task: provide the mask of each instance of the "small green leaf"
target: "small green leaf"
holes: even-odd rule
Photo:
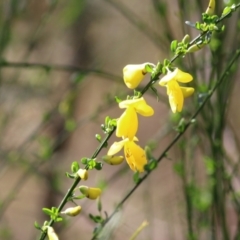
[[[100,134],[96,134],[95,137],[98,141],[99,142],[101,143],[102,139]]]
[[[37,229],[42,231],[41,227],[40,226],[37,222],[36,220],[34,223],[34,227]]]
[[[108,115],[107,117],[106,115],[105,122],[106,127],[109,123],[109,122],[111,119]]]
[[[154,66],[149,64],[146,64],[145,67],[145,71],[148,73],[152,73],[153,72]]]
[[[148,164],[148,171],[151,171],[155,169],[156,168],[157,168],[158,163],[155,159],[151,159],[148,163],[147,166]]]
[[[55,222],[60,222],[64,219],[60,216],[56,217],[55,220],[54,218]]]
[[[89,159],[87,164],[88,164],[89,169],[91,170],[95,168],[96,166],[96,161],[95,160],[97,159]]]
[[[178,41],[177,40],[173,40],[171,43],[170,48],[173,53],[176,51],[178,45]],[[164,63],[164,65],[165,65],[165,64]]]
[[[52,210],[51,210],[47,208],[42,208],[42,211],[46,214],[50,216],[53,214]]]
[[[136,184],[140,181],[139,172],[138,171],[134,173],[133,178],[135,184]]]
[[[74,178],[76,177],[75,174],[71,174],[67,172],[64,174],[69,178],[75,179]]]
[[[97,170],[102,170],[103,164],[100,162],[94,162],[96,163],[95,168]]]
[[[117,96],[115,96],[115,100],[118,104],[119,103],[123,101]]]
[[[76,173],[79,169],[80,167],[77,161],[74,161],[73,163],[72,161],[71,168],[72,173]]]
[[[85,165],[88,163],[88,158],[84,157],[82,158],[81,159],[81,163]]]
[[[226,15],[231,12],[231,7],[227,6],[228,7],[225,7],[222,13],[222,16]]]
[[[103,221],[102,217],[97,215],[95,216],[94,216],[91,214],[89,214],[90,219],[94,221],[95,223],[99,223],[103,222]]]
[[[163,64],[165,67],[168,67],[170,63],[171,62],[167,59],[164,59]]]

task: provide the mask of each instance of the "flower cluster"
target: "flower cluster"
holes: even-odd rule
[[[122,140],[118,142],[114,142],[108,151],[107,155],[103,159],[110,164],[120,164],[123,159],[121,156],[113,156],[123,148],[124,150],[126,161],[132,170],[142,172],[144,171],[144,166],[147,162],[145,151],[138,145],[134,142],[138,141],[136,135],[138,128],[138,114],[146,117],[151,116],[154,114],[153,108],[147,104],[143,97],[139,98],[135,98],[126,100],[119,103],[119,108],[126,109],[117,121],[116,136],[122,138]],[[176,68],[173,72],[167,69],[167,73],[159,82],[160,86],[166,87],[171,109],[173,113],[182,111],[184,100],[187,97],[193,94],[195,88],[187,87],[183,87],[178,83],[187,83],[193,80],[191,75]],[[123,78],[127,88],[134,89],[139,86],[147,72],[146,70],[147,66],[155,67],[154,64],[148,63],[142,63],[144,64],[132,65],[127,65],[123,70]]]

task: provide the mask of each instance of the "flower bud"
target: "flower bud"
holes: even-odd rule
[[[207,43],[201,43],[199,44],[197,43],[188,48],[187,52],[190,53],[192,53],[198,51],[203,48],[206,44]]]
[[[215,8],[215,0],[210,0],[209,3],[208,7],[206,11],[207,14],[209,15],[213,15]]]
[[[142,63],[144,64],[128,65],[123,68],[123,75],[124,81],[128,88],[133,89],[135,89],[140,83],[143,80],[144,76],[147,72],[145,71],[145,67],[147,63]]]
[[[98,198],[101,194],[101,189],[99,188],[90,188],[86,186],[80,186],[79,188],[82,194],[83,194],[88,198],[93,200]]]
[[[80,169],[77,171],[77,175],[83,180],[87,180],[88,178],[88,171],[85,169]]]
[[[61,214],[65,214],[69,216],[77,216],[81,211],[81,206],[77,206],[75,207],[67,208],[65,211],[61,212]]]
[[[102,157],[103,161],[104,161],[108,164],[113,165],[118,165],[122,163],[124,159],[124,157],[122,156],[111,156],[107,155]]]
[[[182,42],[185,44],[189,43],[190,39],[190,36],[187,34],[186,34],[183,39]]]
[[[47,229],[47,233],[49,240],[59,240],[58,236],[57,235],[52,227],[48,226]]]

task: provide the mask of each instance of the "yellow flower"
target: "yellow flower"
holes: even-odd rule
[[[145,69],[145,67],[147,64],[152,65],[154,64],[148,63],[144,63],[142,64],[134,64],[128,65],[123,68],[123,75],[124,81],[127,87],[131,89],[135,89],[140,83],[143,79],[145,74],[147,73]]]
[[[69,216],[76,216],[80,213],[82,208],[80,207],[82,206],[74,206],[76,207],[71,207],[66,209],[66,210],[61,212],[61,214],[65,214]]]
[[[119,142],[114,142],[110,148],[107,154],[108,155],[113,155],[120,151],[123,147],[124,149],[125,157],[127,162],[129,166],[133,171],[137,171],[142,172],[144,171],[144,165],[148,164],[147,163],[147,159],[145,153],[145,152],[141,147],[137,145],[134,141],[137,141],[137,139],[135,136],[132,142],[127,138],[126,138]]]
[[[142,98],[136,99],[126,100],[119,103],[119,106],[122,110],[122,108],[126,108],[125,112],[121,115],[117,122],[116,136],[119,137],[129,138],[131,141],[136,134],[138,127],[138,120],[137,113],[138,113],[143,116],[151,116],[155,113],[154,112],[153,108],[148,105],[145,100],[141,97]]]
[[[191,81],[193,79],[191,75],[182,71],[177,68],[172,72],[170,71],[169,70],[167,75],[162,78],[159,83],[161,86],[165,86],[167,89],[167,93],[169,97],[169,101],[172,110],[174,114],[176,111],[181,112],[183,107],[184,98],[188,97],[193,94],[194,90],[193,88],[187,87],[181,87],[178,82],[183,83],[187,83]]]
[[[215,0],[210,0],[209,3],[208,7],[206,11],[206,12],[208,15],[212,15],[214,13],[215,7]]]
[[[79,189],[82,193],[83,194],[88,198],[93,200],[98,198],[101,194],[101,189],[99,188],[95,188],[84,186],[80,186]]]
[[[77,171],[77,175],[83,180],[87,180],[88,178],[88,171],[85,169],[81,169],[81,168]]]

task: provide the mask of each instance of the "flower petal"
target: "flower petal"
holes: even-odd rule
[[[147,159],[145,153],[145,151],[139,146],[132,141],[128,141],[124,146],[124,149],[126,160],[128,164],[133,171],[137,171],[142,172],[144,171],[144,165],[148,164],[147,163]]]
[[[140,104],[138,103],[144,101],[142,96],[141,98],[133,99],[125,100],[120,102],[119,104],[119,108],[123,109],[124,108],[128,108],[130,106],[135,108],[135,105]]]
[[[117,121],[117,123],[116,136],[119,137],[129,138],[131,141],[133,138],[136,134],[138,127],[138,119],[137,114],[134,108],[132,107],[128,107],[125,111]]]
[[[175,79],[176,80],[179,82],[185,83],[189,82],[193,80],[193,77],[188,73],[184,72],[177,68],[177,71]]]
[[[194,88],[188,87],[180,87],[183,94],[184,98],[191,96],[194,92],[195,91]]]
[[[147,104],[143,97],[140,97],[142,98],[127,100],[123,101],[119,103],[119,107],[122,108],[126,108],[130,106],[134,108],[136,112],[142,115],[143,116],[152,116],[154,113],[154,111],[152,107]]]
[[[167,88],[167,92],[169,96],[169,100],[171,108],[174,114],[176,111],[180,112],[182,111],[184,99],[183,94],[179,85],[176,81],[175,81],[168,83]]]
[[[123,75],[124,81],[127,87],[131,89],[133,89],[137,87],[143,79],[145,74],[146,74],[145,69],[145,65],[147,64],[143,63],[145,64],[136,64],[128,65],[123,68]]]
[[[123,147],[126,142],[130,140],[127,139],[125,139],[123,140],[118,142],[114,142],[109,149],[107,153],[107,155],[112,156],[119,152]]]
[[[159,82],[160,87],[161,86],[165,86],[169,81],[174,80],[177,74],[178,71],[177,67],[173,72],[169,71],[164,77],[163,76]]]

